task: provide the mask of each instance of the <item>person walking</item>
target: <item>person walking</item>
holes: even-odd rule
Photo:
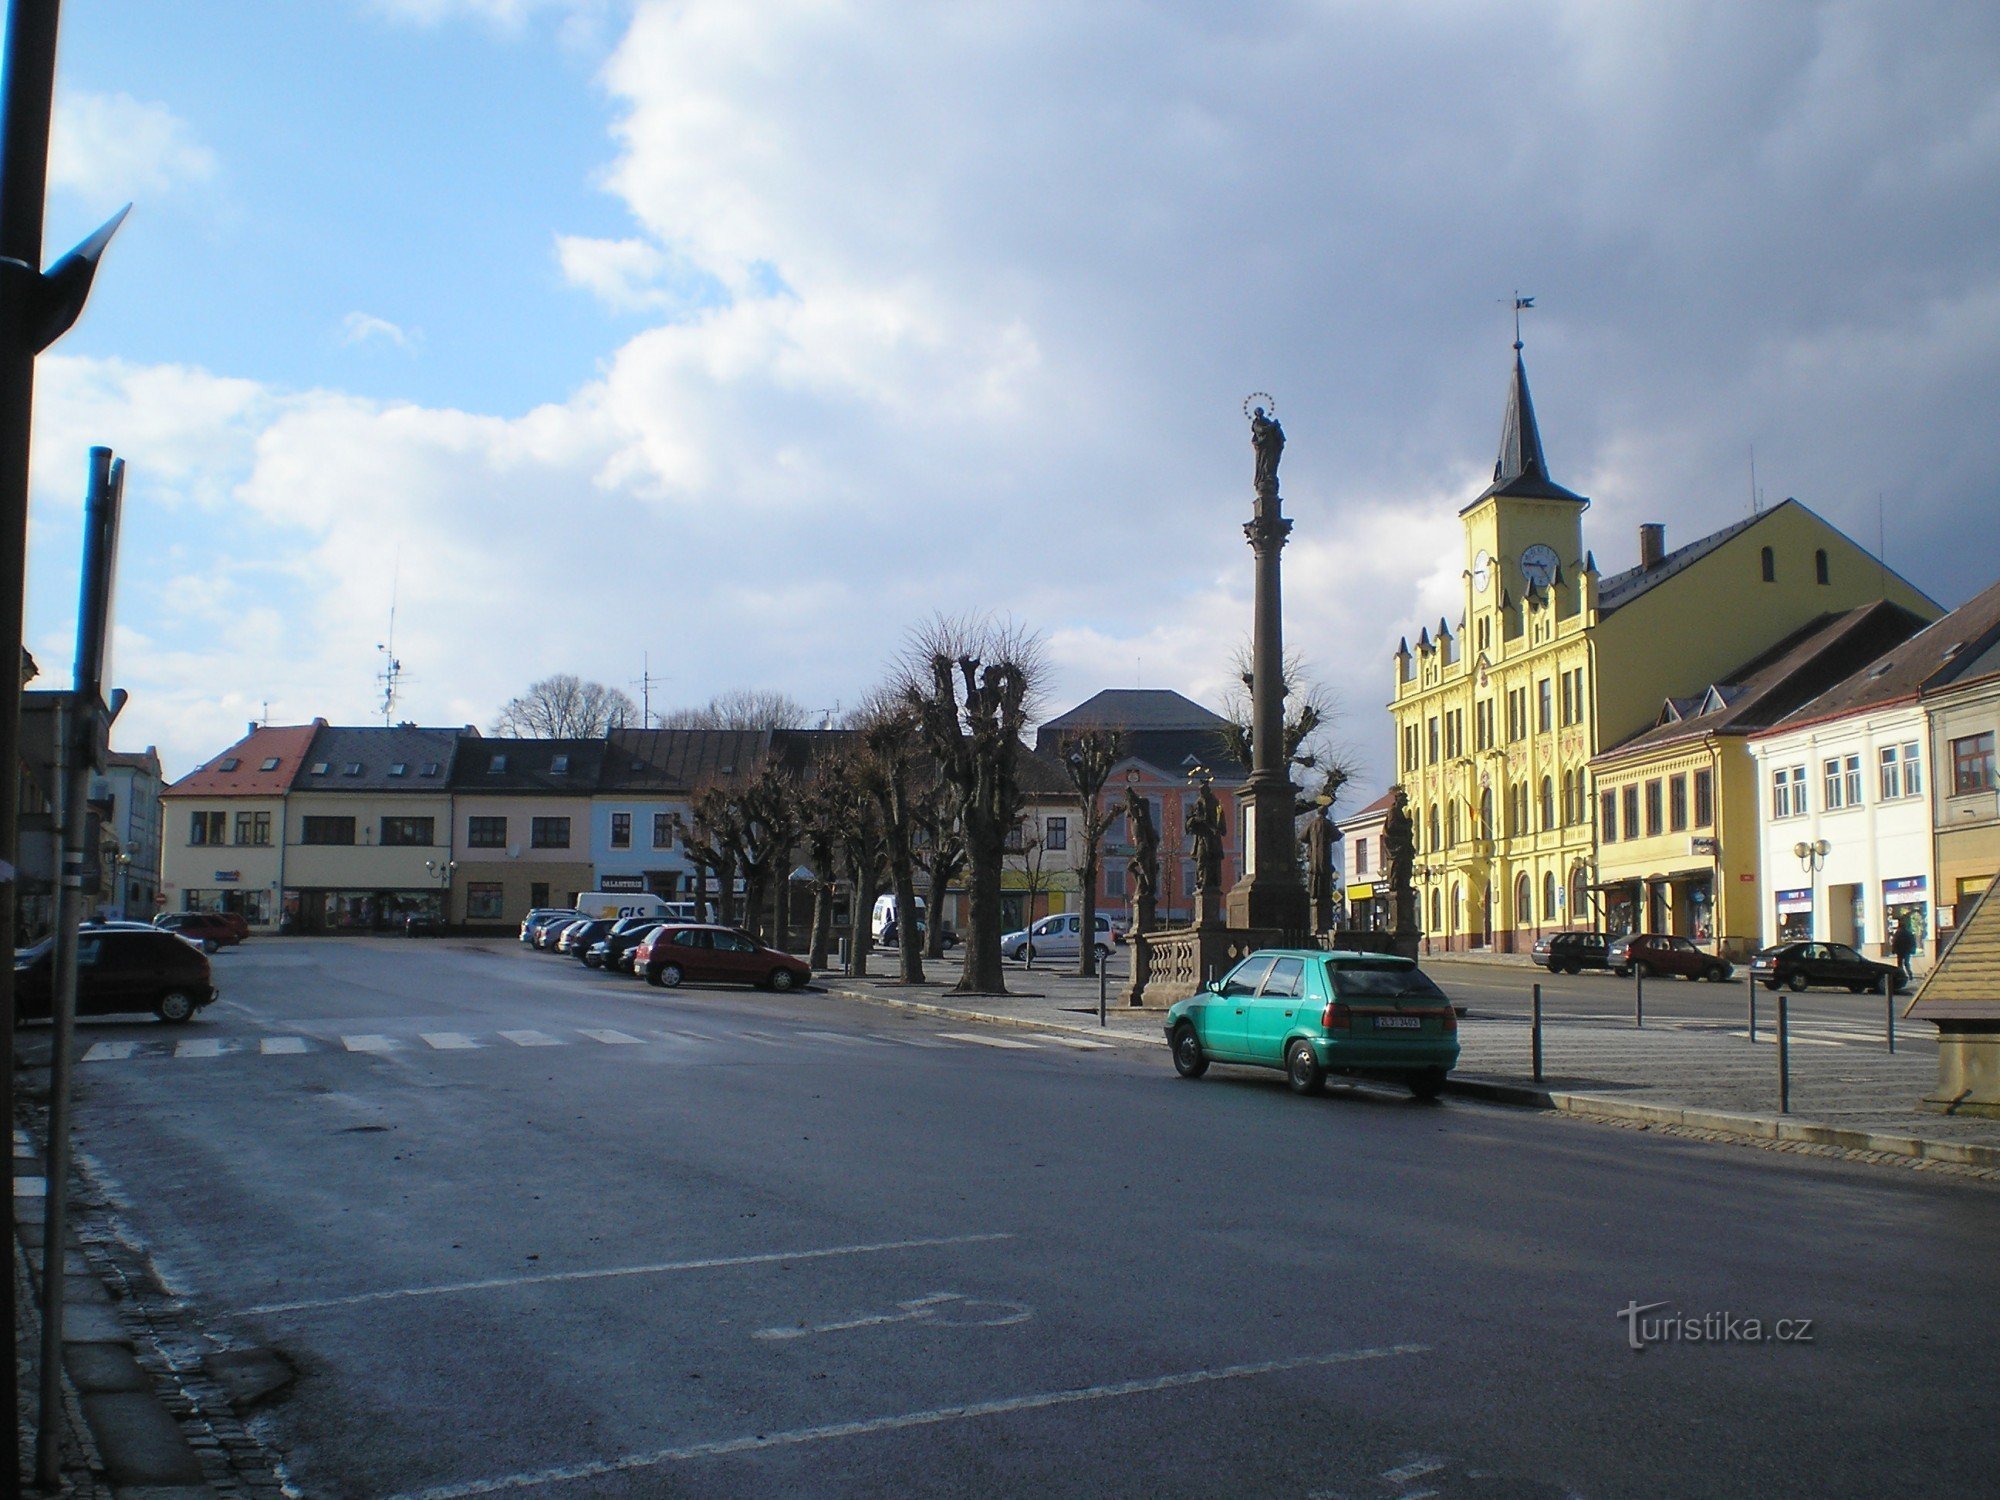
[[[1892,950],[1905,978],[1913,978],[1913,957],[1917,947],[1917,939],[1909,919],[1903,918],[1892,940]]]

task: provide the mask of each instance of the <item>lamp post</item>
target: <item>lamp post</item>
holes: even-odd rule
[[[443,860],[427,859],[425,868],[440,884],[439,924],[440,930],[449,926],[449,892],[454,873],[458,867],[458,861],[448,858]]]
[[[1793,853],[1800,861],[1802,870],[1808,877],[1813,910],[1816,915],[1818,906],[1817,885],[1817,875],[1823,868],[1831,847],[1830,842],[1822,838],[1794,843]],[[1818,926],[1815,914],[1811,927]]]

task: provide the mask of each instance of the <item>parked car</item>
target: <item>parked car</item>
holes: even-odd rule
[[[736,982],[758,985],[782,991],[798,988],[811,980],[810,966],[794,956],[758,942],[738,930],[711,924],[667,924],[651,932],[635,952],[634,973],[642,973],[652,985],[674,987],[685,981]]]
[[[150,1011],[163,1022],[184,1023],[217,997],[207,954],[169,930],[97,927],[78,930],[77,1014],[103,1015]],[[15,954],[16,1014],[20,1020],[49,1018],[52,1007],[51,975],[54,940],[48,938]]]
[[[155,918],[153,926],[167,931],[182,934],[201,942],[206,952],[212,953],[223,947],[241,942],[235,924],[226,919],[226,914],[206,911],[164,913]]]
[[[608,934],[616,922],[616,918],[593,918],[570,924],[562,930],[554,951],[582,960],[590,946]]]
[[[573,927],[586,923],[591,919],[567,914],[544,923],[538,927],[532,945],[537,951],[556,952],[563,935]]]
[[[441,935],[445,930],[444,922],[437,913],[412,911],[405,915],[402,922],[402,930],[406,936],[414,937],[422,935]]]
[[[1584,968],[1608,968],[1607,953],[1611,940],[1605,933],[1592,931],[1569,931],[1546,934],[1537,940],[1533,949],[1533,959],[1552,973],[1562,972],[1579,973]]]
[[[609,932],[585,951],[582,961],[589,967],[631,973],[633,967],[632,956],[642,940],[651,930],[666,924],[656,918],[635,917],[622,919],[611,928]]]
[[[584,913],[573,908],[534,908],[529,911],[523,919],[520,930],[519,939],[521,943],[532,945],[542,925],[560,918],[572,921],[581,919]]]
[[[1081,952],[1081,918],[1078,912],[1052,914],[1038,921],[1029,929],[1006,934],[1001,938],[1002,955],[1017,960],[1027,957],[1031,950],[1035,957],[1075,957]],[[1095,919],[1099,956],[1109,955],[1114,944],[1125,941],[1122,927],[1100,912]]]
[[[1810,986],[1843,987],[1857,993],[1895,994],[1903,990],[1907,982],[1899,966],[1869,959],[1845,944],[1799,941],[1766,948],[1754,956],[1751,966],[1752,977],[1774,991],[1782,984],[1801,992]]]
[[[1201,1078],[1213,1061],[1282,1069],[1295,1093],[1318,1093],[1330,1073],[1400,1082],[1419,1098],[1435,1098],[1458,1059],[1457,1018],[1449,999],[1412,960],[1389,955],[1339,951],[1273,949],[1254,952],[1224,976],[1169,1008],[1164,1025],[1177,1072],[1186,1079]]]
[[[1733,967],[1729,962],[1697,946],[1687,937],[1656,934],[1632,934],[1622,936],[1611,943],[1606,956],[1607,965],[1620,976],[1630,976],[1636,968],[1643,976],[1666,975],[1723,982],[1733,977]]]
[[[242,912],[224,910],[214,913],[231,926],[236,933],[238,943],[246,941],[251,932],[249,920]]]

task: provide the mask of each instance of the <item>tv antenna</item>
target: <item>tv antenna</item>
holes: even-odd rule
[[[653,723],[650,708],[650,688],[653,681],[660,681],[663,685],[668,679],[664,676],[656,676],[650,673],[649,653],[642,653],[642,677],[631,684],[642,686],[642,724],[650,729]]]
[[[402,664],[395,654],[394,635],[400,572],[400,552],[398,552],[392,584],[392,595],[387,643],[378,643],[377,650],[382,666],[375,679],[383,692],[381,709],[385,727],[391,726],[402,673]]]

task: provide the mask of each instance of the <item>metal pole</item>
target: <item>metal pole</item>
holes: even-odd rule
[[[1535,983],[1532,988],[1532,1077],[1534,1082],[1539,1083],[1543,1081],[1544,1064],[1543,1033],[1542,989],[1541,983]]]
[[[83,875],[87,857],[89,781],[98,763],[100,735],[107,721],[102,705],[102,683],[118,531],[124,465],[113,465],[109,448],[92,448],[73,692],[58,714],[58,753],[62,770],[62,865],[51,973],[51,1076],[46,1159],[39,1423],[37,1445],[37,1481],[51,1491],[60,1483],[61,1386],[71,1102],[79,940],[78,926],[84,916]]]
[[[1781,993],[1778,998],[1777,1038],[1779,1069],[1780,1113],[1789,1113],[1790,1082],[1789,1077],[1788,1032],[1788,997]]]
[[[1107,966],[1102,954],[1097,954],[1096,961],[1099,983],[1099,1018],[1101,1029],[1107,1025],[1106,1013]]]
[[[1893,1055],[1896,1049],[1895,1016],[1896,981],[1886,978],[1883,983],[1883,989],[1885,1001],[1885,1026],[1888,1052]]]
[[[0,945],[14,946],[17,893],[20,688],[34,361],[39,348],[28,332],[27,279],[7,276],[0,297],[0,599],[0,665],[11,681],[0,697],[0,884]],[[0,258],[14,259],[38,273],[41,267],[49,133],[60,0],[10,0],[5,49],[5,97],[0,108]],[[14,980],[11,966],[0,977],[0,1117],[11,1129],[14,1118]],[[5,1314],[0,1340],[8,1354],[0,1363],[0,1412],[17,1412],[17,1309],[11,1287],[0,1294]],[[21,1472],[18,1422],[0,1421],[0,1472],[15,1480]],[[11,1202],[13,1172],[11,1152],[4,1173]]]
[[[1635,991],[1635,1028],[1643,1029],[1643,1003],[1644,969],[1640,963],[1634,962]]]
[[[1753,974],[1746,975],[1748,996],[1748,1039],[1754,1045],[1757,1041],[1757,1005],[1756,990],[1757,982]]]

